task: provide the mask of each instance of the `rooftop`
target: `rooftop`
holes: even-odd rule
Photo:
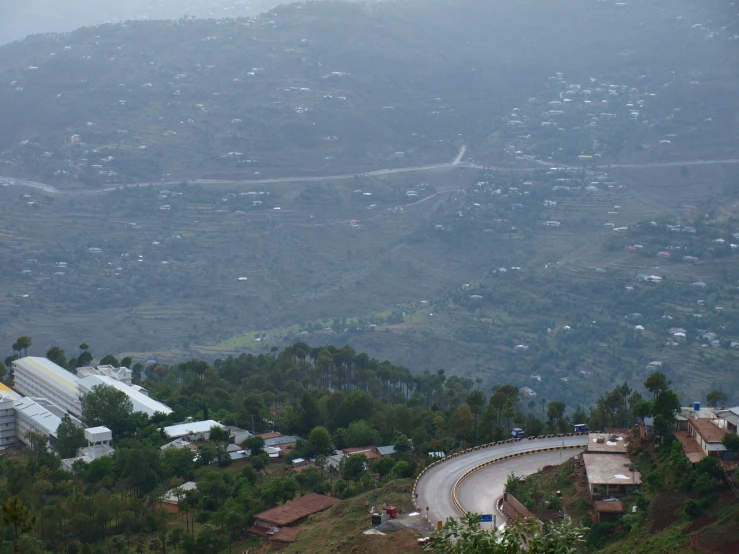
[[[629,435],[626,433],[589,433],[589,439],[587,451],[595,453],[616,453],[625,454],[627,450]]]
[[[22,398],[14,403],[16,413],[31,421],[37,427],[42,430],[48,435],[56,437],[58,427],[61,422],[60,418],[30,398]]]
[[[382,456],[388,456],[396,454],[395,446],[393,445],[386,445],[388,446],[383,446],[377,447],[377,449],[378,453]]]
[[[172,489],[166,492],[162,497],[162,502],[173,504],[177,504],[177,495],[178,489],[183,492],[180,496],[184,496],[184,492],[188,491],[197,489],[197,484],[193,481],[188,481],[179,486]]]
[[[676,430],[672,432],[676,439],[682,443],[684,453],[691,463],[696,463],[707,456],[696,441],[687,431],[681,430]]]
[[[698,435],[707,443],[720,443],[726,433],[726,430],[722,429],[710,420],[706,419],[694,419],[689,421],[689,425],[693,427]]]
[[[584,453],[583,458],[589,484],[604,485],[616,485],[641,484],[641,474],[635,470],[630,472],[631,462],[627,455],[619,454],[594,454]]]
[[[45,398],[41,398],[33,397],[32,399],[38,404],[60,418],[62,418],[66,415],[69,415],[72,420],[75,424],[81,425],[81,421],[76,417],[70,414],[49,400]]]
[[[318,494],[312,493],[281,505],[261,513],[254,515],[254,519],[263,521],[270,524],[282,527],[295,523],[312,514],[320,512],[329,508],[341,500],[334,498]]]
[[[712,419],[716,417],[714,410],[710,408],[703,407],[696,411],[691,405],[690,407],[682,407],[680,414],[676,415],[678,420],[695,419]]]
[[[4,384],[0,382],[0,395],[6,396],[11,398],[15,400],[22,398],[21,395]]]
[[[265,439],[265,446],[269,446],[274,447],[296,443],[299,437],[293,436],[279,436]]]
[[[95,386],[102,385],[112,386],[127,395],[133,403],[133,410],[136,412],[145,412],[149,417],[158,412],[166,414],[172,413],[172,409],[164,404],[153,399],[147,396],[138,390],[114,378],[103,375],[90,375],[79,380],[78,384],[80,388],[91,392]]]
[[[283,436],[278,432],[269,432],[267,433],[263,433],[255,435],[266,440],[269,439]]]
[[[349,448],[343,449],[343,453],[348,456],[355,455],[365,455],[369,459],[376,459],[382,456],[379,454],[376,446],[366,446],[364,447],[359,447]]]
[[[45,358],[28,356],[11,362],[15,368],[20,368],[39,379],[52,384],[70,396],[77,397],[77,384],[79,380],[77,376]]]
[[[736,426],[739,426],[739,407],[720,411],[716,411],[716,415],[725,420]]]
[[[174,439],[180,437],[186,436],[190,434],[200,434],[209,432],[212,427],[223,427],[220,423],[214,420],[204,420],[206,421],[186,422],[166,427],[164,427],[164,430],[169,437]]]

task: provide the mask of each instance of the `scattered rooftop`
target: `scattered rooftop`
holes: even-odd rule
[[[164,404],[155,400],[144,394],[139,390],[107,375],[91,375],[78,380],[78,384],[81,392],[91,392],[95,386],[104,385],[111,386],[126,394],[131,400],[133,404],[133,408],[135,412],[145,412],[149,417],[158,412],[166,414],[172,413],[173,410]]]
[[[320,512],[329,508],[341,500],[334,498],[318,494],[312,493],[281,505],[261,513],[255,515],[254,518],[257,522],[261,522],[281,527],[287,526],[296,523],[301,520],[310,515]]]
[[[192,434],[197,434],[208,433],[212,427],[223,427],[220,423],[214,420],[207,420],[203,421],[185,422],[163,428],[165,432],[170,438],[174,439]]]
[[[710,443],[720,443],[726,433],[726,430],[722,429],[712,421],[708,419],[694,419],[689,421],[689,425],[693,427],[698,435],[707,443],[707,447],[710,451]]]

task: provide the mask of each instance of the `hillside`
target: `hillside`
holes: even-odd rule
[[[6,115],[0,128],[3,173],[74,188],[104,184],[217,177],[244,178],[339,173],[450,161],[463,141],[482,163],[504,157],[503,146],[510,144],[524,153],[573,163],[583,148],[591,154],[593,139],[602,145],[603,162],[620,161],[647,142],[658,143],[666,133],[679,130],[675,145],[650,152],[649,161],[730,154],[735,148],[728,139],[736,125],[735,67],[719,60],[732,59],[735,18],[719,29],[713,21],[726,14],[723,8],[684,1],[628,4],[569,0],[564,7],[540,0],[512,3],[472,1],[450,3],[408,1],[370,5],[324,2],[281,6],[254,19],[147,21],[103,25],[58,35],[38,35],[0,48],[1,100]],[[530,128],[539,134],[538,103],[566,100],[553,77],[555,73],[587,86],[603,82],[605,98],[588,100],[608,107],[619,85],[648,96],[647,117],[636,134],[619,119],[607,130],[587,128],[586,112],[571,122],[581,138],[567,137],[568,150],[558,151],[556,136],[528,144],[509,134]],[[511,126],[507,116],[515,106],[521,126]]]
[[[68,34],[36,36],[0,48],[0,100],[6,108],[0,128],[0,256],[5,295],[0,300],[0,341],[6,344],[29,332],[43,351],[55,344],[73,352],[81,337],[96,349],[166,362],[193,356],[213,359],[246,352],[263,353],[295,341],[354,346],[417,371],[444,369],[493,385],[507,380],[579,406],[616,382],[638,383],[650,362],[661,362],[680,392],[701,394],[737,379],[725,369],[736,361],[736,240],[736,113],[734,46],[735,19],[721,3],[657,2],[628,4],[584,1],[466,2],[391,2],[371,6],[320,2],[279,7],[258,19],[190,20],[105,25]],[[671,327],[688,330],[684,344],[670,339]],[[16,187],[11,176],[36,181],[36,188]],[[667,225],[693,227],[697,233],[672,234]],[[403,172],[366,175],[362,172],[393,167]],[[664,278],[661,284],[644,282],[641,272]]]

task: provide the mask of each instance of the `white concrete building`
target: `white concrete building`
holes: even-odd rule
[[[111,430],[103,426],[88,428],[84,430],[84,436],[88,442],[88,446],[78,449],[77,457],[62,460],[62,467],[67,471],[73,472],[75,462],[80,461],[88,464],[95,460],[103,457],[110,456],[115,452],[114,448],[109,445],[112,438],[112,434]]]
[[[0,447],[10,446],[17,443],[16,434],[16,413],[14,405],[15,400],[9,396],[0,396]]]
[[[143,389],[126,385],[125,383],[107,375],[89,375],[78,380],[77,384],[80,398],[93,391],[94,387],[101,385],[112,386],[127,395],[132,402],[134,412],[144,412],[150,417],[159,412],[166,415],[171,414],[173,410],[164,404],[153,399],[142,392]]]
[[[78,377],[45,358],[28,356],[12,362],[15,386],[18,391],[25,396],[45,398],[65,410],[77,416],[81,416],[81,405],[78,393]]]
[[[76,370],[78,378],[82,378],[93,375],[102,375],[110,377],[130,386],[132,385],[132,370],[126,367],[119,367],[117,368],[111,365],[101,365],[97,366],[90,366],[78,367]]]
[[[202,437],[204,440],[208,440],[211,427],[225,427],[220,423],[213,420],[205,420],[207,421],[185,422],[164,428],[165,433],[172,439],[189,436],[194,438],[198,438]]]

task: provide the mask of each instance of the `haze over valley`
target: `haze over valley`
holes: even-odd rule
[[[739,225],[737,221],[737,13],[730,3],[680,1],[455,2],[413,1],[373,3],[313,2],[278,6],[236,3],[127,5],[116,17],[133,21],[99,24],[97,12],[84,8],[90,26],[69,33],[36,35],[0,47],[0,176],[0,267],[5,293],[0,304],[0,339],[9,342],[32,329],[37,345],[73,347],[82,336],[99,350],[159,361],[265,352],[294,342],[346,344],[419,371],[443,369],[491,384],[505,380],[570,401],[593,397],[611,383],[641,381],[649,363],[662,363],[676,387],[684,392],[737,384],[729,369],[739,353],[736,266]],[[192,12],[198,19],[137,20],[139,10],[148,19]],[[68,30],[68,23],[53,22],[37,30]]]

